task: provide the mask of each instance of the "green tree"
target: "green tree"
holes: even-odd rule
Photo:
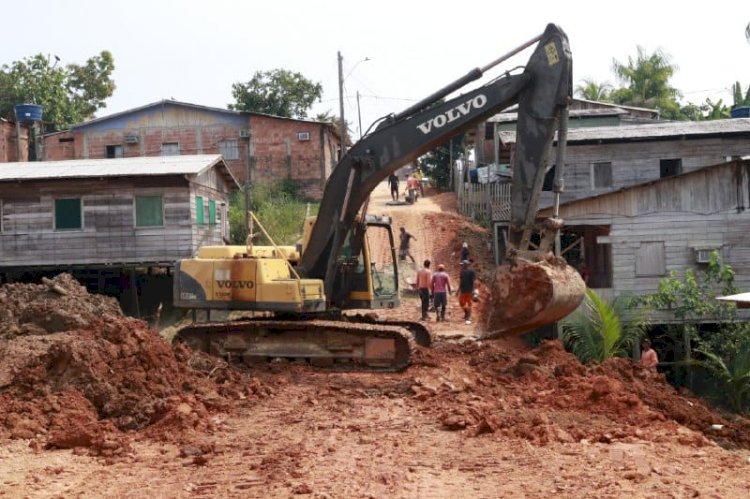
[[[576,95],[584,99],[594,101],[603,101],[605,102],[610,100],[610,95],[613,89],[612,85],[606,82],[602,83],[598,83],[592,79],[584,79],[581,84],[578,85],[575,90]]]
[[[267,72],[257,71],[249,82],[239,82],[232,84],[232,94],[236,103],[228,105],[229,109],[293,118],[306,118],[309,110],[316,101],[320,101],[323,89],[322,85],[311,81],[298,72],[294,72],[284,69],[275,69]]]
[[[733,107],[750,106],[750,84],[747,90],[743,95],[741,83],[738,81],[732,86],[733,98]]]
[[[644,312],[629,310],[630,299],[626,297],[617,297],[611,304],[601,299],[594,290],[587,288],[583,307],[563,321],[563,340],[568,348],[584,363],[600,363],[612,357],[619,356],[628,356],[639,343],[647,326]]]
[[[43,106],[44,116],[44,131],[55,131],[91,118],[97,110],[105,107],[105,100],[111,96],[116,88],[111,76],[115,66],[112,54],[108,51],[103,51],[98,55],[89,58],[84,65],[72,64],[59,66],[59,58],[55,55],[55,61],[51,62],[50,57],[39,54],[0,67],[0,116],[10,120],[14,119],[14,106],[23,103],[33,103]]]
[[[613,101],[620,104],[656,109],[660,111],[662,117],[669,119],[681,119],[678,100],[681,96],[680,92],[669,84],[669,80],[678,68],[671,61],[669,56],[660,49],[651,54],[647,54],[643,48],[638,45],[636,58],[629,57],[627,63],[622,63],[616,60],[613,61],[613,70],[616,75],[625,86],[615,89],[610,95]]]
[[[445,189],[449,188],[452,171],[451,159],[458,160],[462,155],[464,140],[464,135],[462,134],[451,139],[447,142],[424,155],[419,162],[420,167],[433,182],[436,187],[440,189]],[[451,158],[451,144],[452,142],[453,154]]]

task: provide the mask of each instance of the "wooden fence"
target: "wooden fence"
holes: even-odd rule
[[[454,189],[456,194],[458,211],[477,220],[506,221],[510,220],[510,201],[511,183],[497,183],[475,184],[464,182],[459,173],[454,171]]]

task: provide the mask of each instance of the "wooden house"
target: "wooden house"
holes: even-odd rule
[[[705,266],[712,251],[717,249],[723,262],[731,265],[736,272],[735,283],[742,290],[750,289],[750,156],[703,167],[665,178],[657,179],[561,204],[560,215],[566,222],[562,237],[562,253],[576,266],[584,265],[588,286],[597,290],[602,296],[613,297],[626,293],[640,295],[657,291],[659,281],[673,271],[683,272],[688,269],[699,269]],[[551,216],[551,208],[539,212],[540,217]]]
[[[732,158],[750,155],[750,118],[731,119],[694,122],[658,122],[647,124],[581,128],[571,128],[568,133],[564,178],[565,190],[561,197],[562,202],[594,196],[626,187],[699,169],[705,166],[720,163]],[[550,165],[545,178],[546,189],[550,191],[554,172],[555,150],[549,154]],[[500,141],[506,144],[514,144],[515,132],[499,132]],[[541,207],[552,205],[553,197],[551,192],[542,192]]]
[[[57,270],[150,267],[171,267],[175,260],[193,255],[199,246],[206,244],[221,244],[228,236],[227,210],[230,192],[240,187],[220,154],[206,155],[80,160],[0,164],[0,279],[11,280],[25,272],[48,269]]]

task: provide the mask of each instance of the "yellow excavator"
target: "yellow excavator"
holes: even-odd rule
[[[399,307],[399,275],[390,218],[367,214],[367,202],[372,191],[395,170],[514,104],[518,104],[518,127],[512,179],[511,220],[506,244],[508,264],[498,268],[497,295],[505,298],[490,315],[499,318],[490,335],[518,334],[565,317],[581,303],[586,289],[576,271],[550,256],[551,245],[562,223],[556,216],[537,224],[536,215],[552,142],[558,130],[555,189],[557,206],[562,185],[567,118],[572,86],[572,59],[566,34],[557,26],[550,23],[544,33],[482,68],[478,68],[400,113],[387,116],[349,150],[333,170],[325,186],[318,215],[306,221],[300,246],[213,246],[201,248],[196,257],[176,262],[174,285],[175,306],[197,310],[242,310],[258,312],[262,316],[234,321],[194,323],[180,330],[176,338],[204,351],[249,362],[279,357],[309,360],[318,366],[350,361],[373,368],[396,370],[407,367],[414,345],[430,346],[430,334],[422,323],[407,321],[383,321],[372,318],[372,314],[346,315],[343,311]],[[445,97],[479,78],[489,69],[537,42],[537,46],[524,69],[516,74],[506,73],[482,86],[445,101]],[[536,245],[531,242],[534,234],[541,234]],[[372,248],[389,248],[375,255]]]

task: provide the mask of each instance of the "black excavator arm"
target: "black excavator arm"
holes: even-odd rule
[[[539,41],[521,75],[506,74],[478,88],[444,102],[444,97],[483,75],[485,71],[508,57],[502,58],[481,69],[477,69],[399,114],[387,117],[374,131],[353,145],[332,172],[327,182],[316,221],[298,267],[303,276],[324,279],[326,294],[334,305],[347,290],[334,289],[337,275],[340,271],[338,261],[347,234],[360,232],[355,218],[376,186],[399,168],[511,105],[518,104],[518,121],[516,151],[514,159],[509,242],[512,247],[526,249],[533,226],[549,153],[556,129],[560,126],[565,129],[572,88],[572,61],[567,36],[557,25],[549,24],[541,36],[518,48],[515,52]],[[561,180],[562,168],[558,167],[556,189],[562,190]],[[557,163],[562,166],[565,162],[559,157]]]

